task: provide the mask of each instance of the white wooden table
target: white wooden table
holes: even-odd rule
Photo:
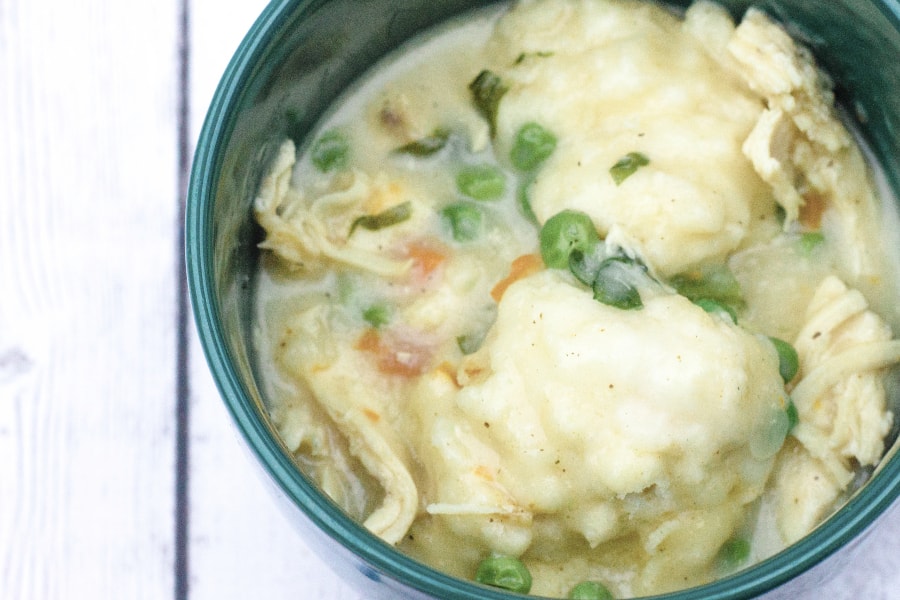
[[[0,0],[0,600],[103,599],[219,600],[236,598],[360,600],[304,544],[274,505],[235,434],[209,374],[190,317],[182,269],[181,240],[183,193],[195,141],[216,83],[233,51],[265,3],[261,0],[83,0],[79,2]],[[851,567],[824,590],[807,598],[885,600],[900,599],[900,511],[894,511]]]

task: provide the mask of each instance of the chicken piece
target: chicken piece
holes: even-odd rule
[[[292,321],[277,357],[285,373],[294,373],[299,376],[348,442],[350,451],[382,486],[384,497],[379,507],[366,518],[364,526],[392,545],[402,539],[416,516],[418,505],[418,492],[403,456],[403,445],[390,421],[392,393],[381,376],[366,377],[369,370],[360,353],[339,348],[335,342],[327,305],[316,305],[299,315]]]
[[[800,380],[791,393],[799,414],[799,422],[792,434],[799,443],[783,454],[776,470],[775,489],[779,529],[785,541],[792,542],[806,534],[825,517],[838,497],[852,481],[855,467],[876,465],[884,451],[884,438],[892,424],[893,416],[886,406],[886,395],[883,380],[884,369],[900,360],[900,342],[891,339],[891,329],[869,309],[864,297],[832,275],[819,285],[808,310],[806,322],[795,342],[800,361]]]
[[[365,204],[377,190],[368,176],[356,170],[349,174],[349,181],[339,189],[324,194],[310,201],[290,184],[296,159],[294,142],[287,140],[281,146],[269,172],[262,181],[254,206],[256,219],[266,232],[266,239],[260,244],[260,248],[271,250],[283,259],[304,269],[310,269],[324,258],[390,278],[401,277],[410,270],[412,260],[393,258],[348,240],[351,224],[347,217],[364,212]]]

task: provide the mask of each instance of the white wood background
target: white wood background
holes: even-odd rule
[[[359,600],[365,597],[346,588],[295,534],[261,484],[249,455],[240,445],[210,378],[186,306],[180,242],[183,188],[194,143],[216,83],[237,44],[265,4],[262,0],[83,0],[76,2],[0,0],[0,600],[111,599],[225,600],[234,598]],[[812,598],[886,600],[900,599],[900,511],[894,511],[847,571]]]

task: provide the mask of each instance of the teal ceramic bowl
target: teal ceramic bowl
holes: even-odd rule
[[[236,425],[299,531],[338,573],[368,598],[466,600],[502,600],[518,596],[449,577],[402,555],[348,518],[300,472],[281,443],[268,417],[254,367],[249,331],[253,277],[257,267],[260,232],[251,219],[251,204],[263,170],[284,136],[302,138],[341,91],[382,56],[421,30],[485,2],[458,0],[272,0],[247,34],[220,81],[199,140],[190,183],[186,220],[186,255],[191,297],[199,334],[215,381]],[[820,61],[836,80],[838,97],[868,140],[894,191],[900,193],[900,2],[893,0],[724,0],[737,17],[754,3],[786,23],[811,46]],[[900,457],[892,451],[876,475],[834,516],[804,540],[764,562],[715,583],[663,596],[668,600],[715,600],[757,598],[795,598],[818,586],[841,568],[900,494]]]

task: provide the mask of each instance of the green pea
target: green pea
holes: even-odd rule
[[[386,304],[375,304],[370,306],[363,311],[363,316],[364,320],[374,327],[378,328],[388,323],[391,318],[391,310]]]
[[[311,161],[321,172],[328,172],[346,168],[349,162],[349,142],[343,134],[335,129],[325,133],[314,142],[311,151]]]
[[[824,243],[825,239],[824,235],[820,232],[806,232],[808,233],[803,233],[798,241],[798,245],[801,253],[808,256],[810,254]]]
[[[612,593],[601,583],[594,581],[585,581],[578,584],[571,589],[568,595],[569,600],[614,600]]]
[[[799,370],[799,358],[797,352],[789,343],[774,337],[769,337],[770,340],[774,346],[778,354],[779,362],[779,371],[785,383],[787,383],[794,379]]]
[[[481,561],[478,566],[475,577],[476,581],[483,584],[508,590],[519,593],[526,594],[530,591],[532,583],[532,577],[526,566],[516,557],[502,555],[493,555]]]
[[[725,572],[733,571],[745,563],[749,559],[751,551],[751,545],[748,539],[741,537],[737,537],[729,540],[721,547],[718,553],[716,562],[720,571]]]
[[[557,143],[556,137],[537,123],[531,122],[522,126],[517,133],[510,155],[511,162],[518,170],[529,172],[538,168],[554,151]]]
[[[600,240],[600,239],[589,216],[581,212],[570,210],[564,210],[546,221],[540,231],[540,246],[542,258],[547,267],[564,269],[569,267],[569,256],[574,249],[587,255]]]
[[[617,161],[610,169],[610,173],[617,187],[641,167],[648,165],[650,161],[646,155],[638,152],[630,152]]]
[[[638,289],[634,284],[635,264],[624,257],[613,257],[605,259],[600,265],[593,286],[594,298],[604,304],[625,310],[640,309],[643,305]]]
[[[486,165],[474,165],[466,166],[457,173],[456,182],[458,190],[463,194],[477,200],[492,200],[500,198],[504,194],[506,181],[503,172],[495,166]]]
[[[445,222],[449,225],[454,240],[462,242],[469,241],[477,238],[481,232],[483,216],[482,210],[477,206],[470,202],[458,202],[447,206],[441,211],[441,215]]]

